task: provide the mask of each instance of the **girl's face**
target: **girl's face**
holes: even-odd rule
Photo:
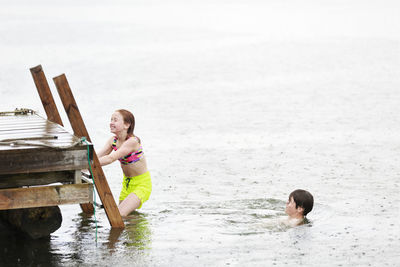
[[[110,125],[110,132],[116,134],[125,131],[126,133],[129,127],[129,126],[126,122],[125,124],[122,115],[118,112],[114,112],[112,115]]]

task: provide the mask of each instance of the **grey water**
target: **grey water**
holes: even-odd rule
[[[47,239],[33,241],[0,228],[0,266],[319,266],[398,266],[400,245],[399,209],[400,157],[399,133],[400,129],[400,4],[396,1],[355,0],[217,1],[174,0],[170,1],[67,1],[0,1],[0,112],[25,106],[45,115],[28,69],[41,63],[61,112],[62,107],[51,79],[65,72],[95,147],[100,149],[109,136],[108,122],[113,111],[119,108],[130,109],[136,116],[136,133],[142,140],[153,182],[153,191],[149,201],[138,211],[125,220],[126,228],[121,231],[110,227],[104,209],[96,210],[96,216],[85,216],[78,205],[62,205],[63,225]],[[284,215],[284,207],[289,193],[299,187],[314,193],[315,208],[309,215],[309,224],[293,228],[279,226],[278,219]],[[114,197],[118,198],[122,174],[118,164],[103,167]],[[63,112],[64,124],[68,121]]]

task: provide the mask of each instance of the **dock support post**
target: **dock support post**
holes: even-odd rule
[[[92,170],[96,188],[105,209],[109,221],[112,227],[117,228],[124,228],[124,223],[118,209],[101,166],[95,150],[93,148],[93,161]],[[86,137],[90,142],[90,138],[71,90],[67,80],[65,74],[52,78],[55,84],[66,112],[75,135],[82,137]]]
[[[49,86],[42,67],[41,64],[37,66],[30,69],[33,79],[40,97],[41,101],[46,113],[47,118],[51,121],[60,125],[63,126],[62,120],[59,113],[53,97]],[[82,211],[88,214],[94,214],[94,208],[91,203],[83,203],[80,204]]]

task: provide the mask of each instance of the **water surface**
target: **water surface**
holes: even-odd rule
[[[57,3],[50,1],[1,1],[0,6],[0,53],[2,61],[0,68],[0,111],[12,110],[18,107],[28,107],[44,113],[29,71],[30,67],[42,64],[54,94],[56,94],[51,78],[62,73],[66,74],[95,147],[100,148],[109,136],[108,122],[113,111],[119,108],[131,109],[136,117],[136,134],[142,139],[154,185],[152,196],[139,213],[132,214],[126,221],[126,230],[120,231],[110,229],[104,210],[97,210],[97,243],[95,219],[82,214],[79,205],[62,206],[63,224],[48,240],[28,241],[3,230],[0,247],[1,265],[22,266],[172,266],[295,266],[397,266],[400,246],[399,207],[400,164],[398,134],[400,130],[400,39],[399,4],[395,1],[279,1],[120,1],[100,1]],[[312,191],[316,202],[314,210],[309,215],[310,223],[296,228],[283,228],[274,222],[284,213],[284,204],[290,192],[298,187]],[[114,197],[118,197],[122,175],[117,163],[104,168]],[[63,107],[56,96],[59,110]]]

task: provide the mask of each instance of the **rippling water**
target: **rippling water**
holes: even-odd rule
[[[28,107],[44,113],[28,68],[41,64],[56,95],[51,78],[65,72],[94,144],[99,149],[109,136],[108,121],[115,108],[131,109],[137,118],[136,133],[142,139],[154,185],[152,196],[139,212],[126,219],[126,227],[123,231],[110,229],[104,210],[96,210],[96,219],[82,214],[79,205],[62,206],[63,224],[49,239],[32,241],[2,229],[0,240],[0,266],[264,266],[398,266],[400,245],[399,204],[400,164],[398,134],[400,130],[400,38],[399,4],[395,1],[261,1],[122,1],[72,1],[62,4],[44,1],[0,2],[0,53],[2,61],[0,68],[0,111],[11,110],[17,107]],[[316,204],[309,216],[310,223],[294,228],[283,227],[280,223],[288,193],[297,188],[304,188],[313,193]],[[104,168],[114,197],[118,197],[122,175],[117,163]],[[56,96],[60,111],[62,106]]]

